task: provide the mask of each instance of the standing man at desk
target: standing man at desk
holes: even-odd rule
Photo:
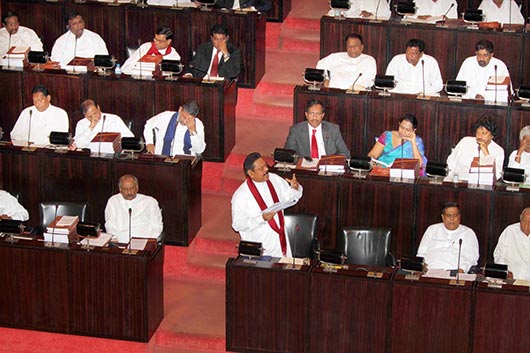
[[[112,234],[117,239],[119,243],[129,243],[129,221],[130,223],[131,237],[148,238],[158,238],[161,234],[163,230],[162,214],[157,201],[152,197],[138,193],[139,187],[137,177],[127,174],[121,177],[118,184],[120,193],[110,197],[105,209],[105,226],[107,233]]]
[[[60,66],[63,67],[67,65],[70,61],[76,57],[87,58],[92,58],[96,55],[108,55],[108,51],[105,43],[101,37],[96,33],[85,28],[85,23],[82,16],[77,12],[74,11],[67,15],[67,25],[68,31],[59,37],[56,41],[51,52],[51,60],[59,62]]]
[[[500,236],[496,247],[494,251],[494,257],[495,263],[508,265],[508,269],[512,274],[514,279],[530,280],[530,208],[525,208],[520,215],[520,222],[512,224],[505,228]]]
[[[436,59],[430,55],[424,54],[425,46],[424,40],[416,39],[410,39],[406,44],[406,53],[394,56],[388,65],[385,75],[390,75],[394,76],[397,82],[396,86],[392,91],[397,93],[414,94],[424,93],[427,95],[435,95],[443,89],[443,83],[438,63]]]
[[[441,216],[443,222],[429,226],[422,237],[417,254],[418,257],[423,257],[428,269],[436,269],[453,270],[457,269],[458,263],[459,249],[461,246],[460,265],[459,272],[468,272],[471,267],[477,264],[479,257],[479,250],[478,241],[474,231],[468,227],[460,224],[461,218],[460,210],[458,204],[454,202],[447,202],[443,204]]]
[[[337,154],[346,156],[346,158],[350,158],[350,152],[343,139],[338,125],[323,120],[325,113],[325,109],[323,103],[318,100],[311,100],[306,103],[305,116],[307,121],[298,123],[290,127],[288,136],[285,143],[285,148],[295,150],[299,156],[310,157],[314,159],[318,159],[325,155],[333,155]]]
[[[278,202],[291,201],[298,201],[302,196],[303,190],[293,173],[292,179],[284,179],[275,174],[269,173],[267,164],[259,153],[254,152],[248,155],[244,162],[244,168],[246,180],[235,192],[232,198],[232,226],[235,231],[240,233],[241,240],[258,242],[262,243],[265,255],[277,257],[291,256],[291,251],[288,235],[285,228],[283,211],[262,213],[265,209]]]
[[[96,136],[100,132],[116,132],[121,134],[121,137],[134,137],[134,135],[125,124],[121,118],[114,114],[102,113],[98,104],[93,99],[87,99],[81,103],[81,110],[84,116],[76,125],[74,141],[74,147],[81,148],[90,148],[90,143]]]
[[[514,24],[523,25],[525,21],[518,4],[513,0],[483,0],[479,6],[478,9],[483,11],[483,14],[486,22],[498,22],[502,24]]]
[[[32,93],[33,106],[24,109],[20,114],[11,133],[11,140],[18,145],[22,140],[24,145],[28,144],[28,139],[32,144],[39,145],[45,145],[49,144],[49,136],[52,131],[64,132],[68,132],[69,128],[69,122],[67,113],[62,109],[51,104],[51,96],[47,88],[42,85],[38,85],[33,88]]]
[[[40,39],[32,29],[19,25],[19,18],[17,12],[7,12],[2,19],[2,22],[4,27],[0,29],[0,58],[4,56],[11,47],[16,46],[22,46],[30,47],[30,50],[35,51],[43,51],[43,45]]]
[[[172,156],[179,154],[198,156],[202,154],[206,147],[204,129],[203,123],[197,117],[199,113],[199,107],[196,101],[189,100],[179,107],[178,112],[172,111],[165,111],[149,119],[146,123],[144,129],[144,138],[146,142],[146,148],[149,153],[161,155]]]
[[[509,71],[504,62],[494,57],[494,46],[492,42],[483,38],[477,42],[475,46],[475,56],[466,58],[462,64],[458,73],[456,80],[466,81],[468,88],[468,92],[462,97],[470,99],[479,99],[484,100],[486,95],[486,87],[491,77],[501,77],[510,76]]]
[[[236,79],[241,70],[241,54],[239,50],[229,42],[229,37],[228,32],[225,26],[221,24],[215,24],[211,29],[211,42],[200,45],[191,61],[185,77],[194,77],[203,78],[204,76],[213,77],[222,77],[226,79]]]
[[[356,33],[352,33],[346,36],[345,42],[347,51],[345,52],[333,53],[322,59],[317,64],[316,68],[326,70],[331,78],[325,81],[325,86],[328,87],[343,89],[355,89],[352,85],[358,86],[364,89],[371,87],[377,72],[376,60],[371,56],[363,54],[364,45],[362,36]]]
[[[27,210],[23,206],[19,204],[18,200],[8,192],[0,189],[0,219],[11,219],[16,220],[25,221],[29,219],[29,214]]]
[[[125,62],[122,68],[122,73],[130,75],[136,63],[145,55],[163,57],[164,60],[180,60],[181,58],[177,51],[171,46],[173,35],[172,30],[168,27],[161,26],[163,27],[158,28],[155,34],[152,42],[143,43]]]

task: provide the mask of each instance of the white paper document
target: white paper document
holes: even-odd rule
[[[88,245],[98,247],[103,247],[107,245],[112,237],[112,235],[107,233],[101,233],[99,237],[95,238],[89,238],[91,239],[86,238],[81,241],[81,245]]]
[[[140,250],[138,251],[144,250],[147,244],[148,240],[149,239],[141,238],[134,238],[132,239],[131,240],[131,249],[134,250]]]
[[[272,212],[277,212],[288,208],[296,204],[297,201],[295,200],[291,200],[289,201],[285,201],[276,203],[267,208],[268,209],[263,210],[261,214],[271,213]]]

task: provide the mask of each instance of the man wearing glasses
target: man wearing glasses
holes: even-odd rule
[[[285,148],[295,150],[299,156],[319,159],[325,155],[343,155],[350,159],[350,152],[343,139],[338,125],[323,120],[325,115],[325,109],[323,103],[318,100],[311,100],[306,104],[305,115],[307,122],[301,122],[290,127],[289,134],[285,143]]]
[[[156,32],[153,41],[144,43],[127,59],[122,68],[122,72],[129,75],[131,74],[137,62],[144,56],[158,56],[163,57],[164,60],[180,60],[181,58],[177,51],[173,48],[171,46],[173,35],[172,30],[168,27],[161,26]]]
[[[441,216],[443,222],[429,226],[425,232],[420,243],[417,254],[418,257],[423,257],[428,269],[458,270],[460,273],[468,272],[471,267],[477,264],[479,257],[479,250],[478,241],[474,231],[465,225],[460,224],[461,216],[459,206],[456,202],[447,202],[443,204]],[[458,269],[458,261],[460,251],[460,266]]]

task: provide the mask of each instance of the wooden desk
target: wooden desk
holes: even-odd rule
[[[230,258],[226,265],[226,349],[230,351],[247,352],[306,352],[306,337],[307,313],[310,295],[308,266],[304,267],[301,271],[284,270],[282,265],[272,262],[255,265],[247,264],[241,259]]]
[[[272,1],[272,8],[271,10],[267,12],[267,21],[270,22],[283,22],[289,13],[291,9],[291,0],[274,0],[276,1]]]
[[[362,35],[365,43],[364,53],[372,56],[376,59],[378,67],[378,73],[384,73],[389,62],[397,54],[404,53],[407,40],[414,38],[424,40],[426,44],[425,53],[435,57],[439,64],[443,81],[455,79],[459,69],[464,59],[474,55],[474,44],[481,39],[488,39],[494,43],[496,56],[505,62],[509,69],[514,86],[518,88],[521,83],[528,83],[530,79],[528,67],[528,56],[522,54],[528,50],[528,35],[521,32],[512,33],[488,30],[469,30],[457,21],[450,21],[444,26],[439,26],[423,24],[409,24],[397,20],[383,21],[379,23],[373,23],[367,20],[357,19],[346,19],[340,20],[324,15],[321,19],[320,48],[320,58],[335,52],[345,51],[343,38],[348,34],[354,32]]]
[[[392,317],[391,344],[389,352],[396,353],[422,353],[426,352],[435,353],[466,353],[470,351],[471,343],[473,304],[472,287],[474,282],[466,282],[464,287],[450,286],[446,280],[423,278],[418,281],[407,281],[400,275],[393,281],[392,298]]]
[[[0,289],[5,297],[0,303],[0,325],[9,327],[77,334],[147,342],[151,338],[163,317],[163,272],[164,250],[162,246],[156,247],[155,242],[150,243],[149,250],[140,252],[136,255],[122,255],[120,249],[95,249],[89,252],[74,246],[70,249],[45,247],[43,241],[22,241],[12,244],[0,237]]]
[[[152,196],[157,200],[163,211],[164,230],[167,243],[186,246],[190,244],[201,226],[201,190],[202,160],[195,160],[189,157],[182,157],[177,164],[154,161],[93,158],[86,154],[76,153],[58,154],[48,150],[40,150],[30,153],[22,151],[18,148],[0,146],[0,184],[6,190],[15,190],[20,192],[20,202],[29,210],[30,218],[27,225],[34,226],[39,225],[39,202],[51,201],[88,202],[86,220],[104,224],[104,211],[108,198],[118,192],[118,180],[125,173],[135,174],[139,180],[140,193]]]
[[[210,41],[210,28],[218,22],[227,26],[231,42],[241,50],[243,70],[238,78],[238,86],[255,88],[265,73],[265,36],[266,16],[254,12],[241,14],[231,11],[214,10],[208,13],[191,7],[177,12],[167,7],[150,6],[143,9],[131,4],[122,4],[116,6],[90,1],[80,4],[71,1],[52,3],[42,0],[29,3],[23,0],[2,0],[1,6],[2,12],[15,11],[22,15],[21,24],[31,28],[38,34],[43,36],[44,50],[50,53],[56,39],[65,32],[65,15],[74,10],[81,13],[86,23],[86,28],[99,34],[106,43],[110,54],[115,56],[119,63],[123,63],[127,57],[126,52],[127,47],[136,47],[139,39],[143,42],[152,40],[156,29],[162,25],[172,28],[174,35],[172,44],[180,55],[183,63],[187,65],[199,44]]]
[[[167,81],[162,78],[154,80],[136,80],[127,75],[103,77],[92,73],[85,75],[68,75],[64,71],[34,72],[29,70],[18,72],[0,70],[0,88],[6,88],[0,96],[0,101],[6,108],[0,119],[0,125],[5,131],[4,140],[9,140],[9,135],[22,109],[33,104],[31,91],[36,84],[44,84],[50,91],[52,98],[52,104],[62,108],[68,113],[70,121],[70,130],[74,135],[77,122],[83,118],[80,108],[81,101],[89,98],[97,101],[103,112],[117,114],[125,121],[131,121],[133,133],[137,136],[142,136],[146,120],[158,113],[168,110],[177,110],[186,100],[195,99],[200,107],[199,117],[204,124],[207,146],[203,156],[205,160],[222,162],[226,159],[235,144],[235,110],[237,95],[237,87],[234,81],[228,82],[202,83],[197,79],[187,79],[181,78],[177,81]]]

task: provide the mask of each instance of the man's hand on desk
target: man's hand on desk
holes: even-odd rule
[[[9,216],[5,214],[1,214],[0,217],[0,219],[4,219],[8,220],[12,218],[10,217]]]
[[[155,145],[153,144],[147,144],[146,147],[147,152],[151,154],[154,154],[155,150]]]
[[[361,12],[361,17],[371,17],[373,14],[370,12],[364,10],[362,11]]]
[[[192,78],[193,76],[191,73],[187,73],[182,76],[185,78]]]
[[[485,99],[484,96],[480,95],[481,94],[476,94],[475,99],[485,100],[483,99]]]

